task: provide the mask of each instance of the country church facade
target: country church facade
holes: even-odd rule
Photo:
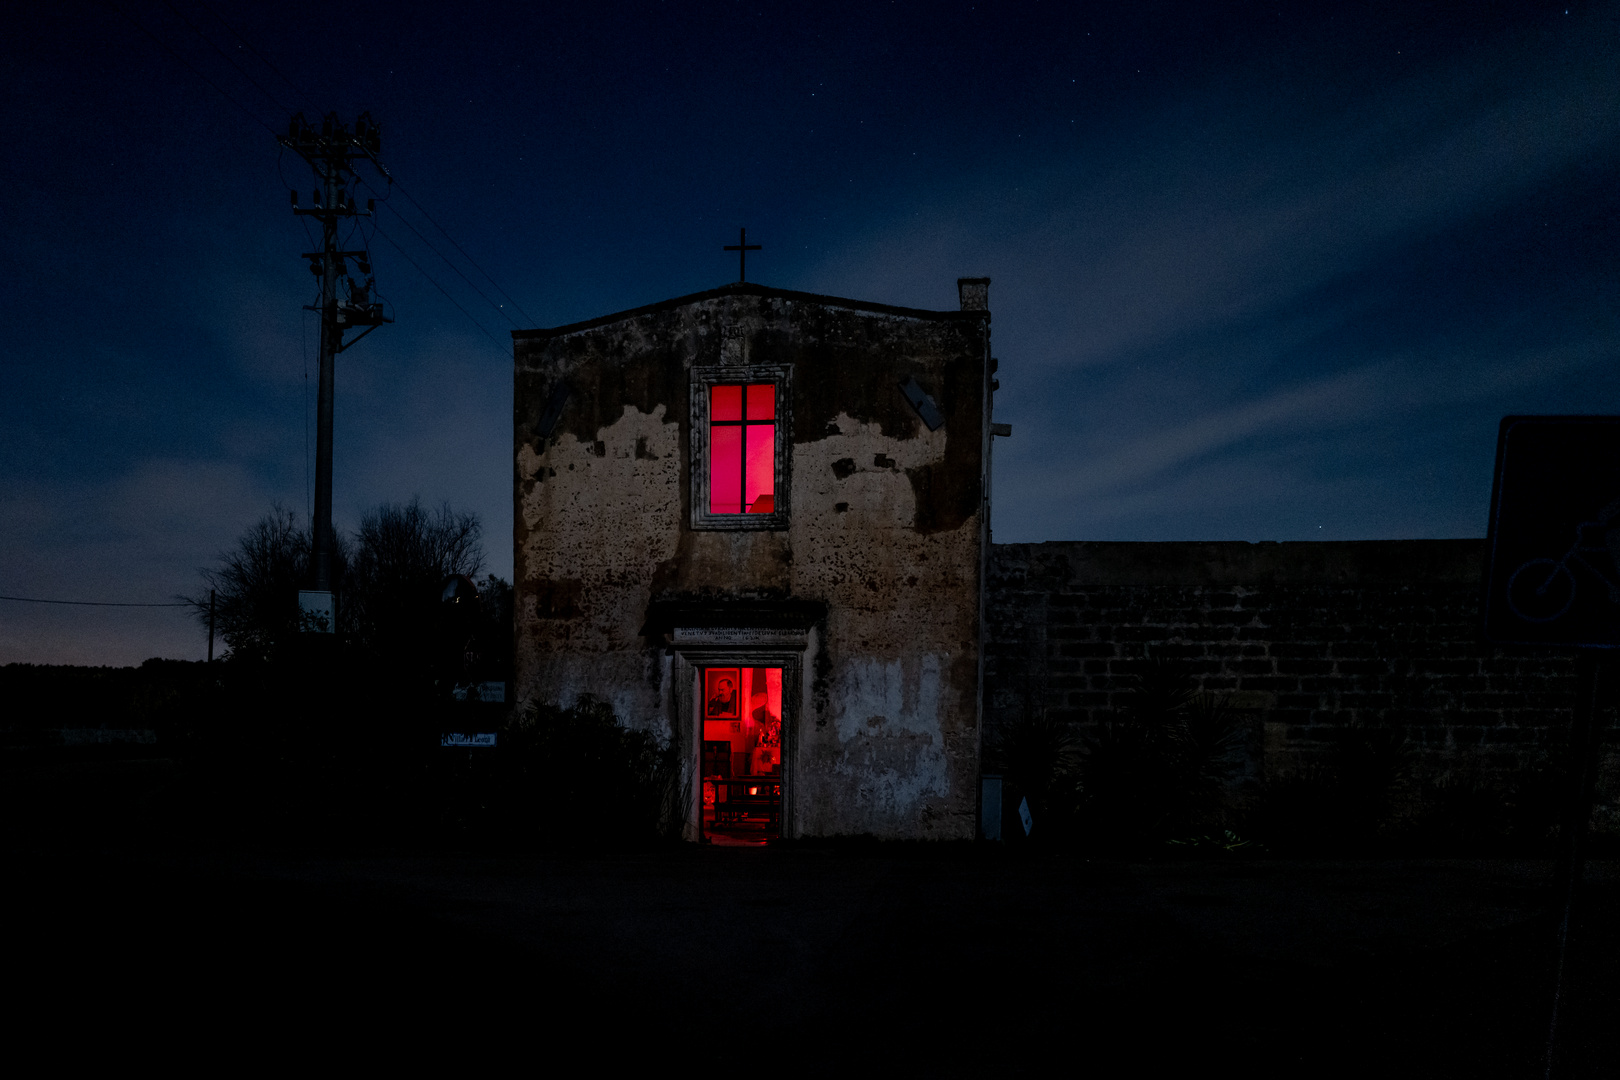
[[[515,700],[567,706],[588,696],[610,704],[621,722],[673,741],[682,762],[680,813],[687,838],[732,842],[823,835],[972,839],[978,826],[993,395],[988,279],[960,279],[958,310],[914,310],[740,283],[560,328],[515,332]]]
[[[1000,800],[980,808],[983,747],[1023,722],[1057,723],[1083,735],[1127,706],[1145,659],[1173,661],[1240,720],[1230,795],[1237,806],[1271,781],[1318,775],[1348,731],[1392,728],[1403,742],[1407,792],[1474,790],[1511,802],[1558,763],[1576,686],[1569,656],[1484,641],[1479,616],[1485,540],[1433,540],[1270,543],[990,543],[991,463],[995,377],[986,279],[960,279],[958,310],[913,310],[740,283],[569,326],[515,333],[515,703],[569,706],[588,696],[610,704],[620,722],[669,740],[682,762],[678,816],[688,839],[743,843],[806,836],[967,839],[999,828]],[[1593,826],[1620,838],[1620,748],[1602,752]]]

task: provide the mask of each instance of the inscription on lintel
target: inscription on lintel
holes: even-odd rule
[[[803,645],[806,633],[789,629],[769,628],[695,628],[677,627],[674,631],[674,640],[678,642],[698,642],[720,644],[782,644]]]

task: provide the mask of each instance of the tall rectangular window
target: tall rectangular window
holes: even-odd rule
[[[730,367],[696,367],[692,373],[691,480],[691,522],[697,529],[778,529],[787,527],[791,436],[791,367],[787,365],[751,365]]]
[[[769,383],[710,386],[710,462],[709,513],[714,514],[774,513],[775,507],[776,429],[775,386]]]

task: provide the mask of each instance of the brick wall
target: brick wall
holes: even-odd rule
[[[1571,658],[1546,650],[1494,647],[1479,639],[1479,600],[1486,544],[1481,540],[1268,543],[1216,542],[1146,543],[1063,542],[994,545],[989,579],[986,736],[1018,715],[1041,712],[1083,727],[1120,702],[1134,663],[1149,653],[1188,660],[1203,690],[1226,693],[1245,714],[1247,775],[1278,775],[1298,768],[1326,750],[1334,727],[1358,720],[1401,726],[1428,772],[1460,767],[1498,775],[1526,768],[1551,748],[1567,725],[1575,688]],[[1620,789],[1620,760],[1610,737],[1600,776],[1600,803]]]

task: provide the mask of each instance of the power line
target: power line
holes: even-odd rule
[[[79,606],[152,608],[187,607],[192,606],[190,602],[151,603],[102,602],[31,598],[4,595],[0,595],[0,600],[44,604]]]
[[[388,207],[399,219],[403,223],[427,246],[445,262],[447,266],[483,299],[499,314],[508,320],[516,329],[523,329],[522,325],[517,322],[511,315],[493,301],[464,274],[429,240],[411,223],[396,209]],[[362,179],[368,188],[373,186]],[[450,243],[455,244],[452,238]],[[497,290],[500,287],[496,286]],[[387,205],[385,201],[384,205]],[[409,198],[408,192],[407,197]]]
[[[389,178],[423,215],[429,222],[433,224],[468,261],[474,268],[478,270],[503,297],[528,321],[530,326],[538,325],[536,321],[522,309],[512,297],[491,277],[421,205],[404,186]]]
[[[284,112],[292,112],[274,95],[265,88],[221,49],[167,0],[163,0],[165,6],[202,40],[280,109]]]
[[[417,209],[450,243],[487,282],[532,326],[537,325],[537,320],[527,313],[425,208],[401,183],[373,157],[373,161],[388,179],[390,188],[396,186]],[[308,103],[310,99],[307,94],[271,61],[256,49],[249,40],[226,21],[208,0],[202,1],[217,21],[284,82],[297,96]],[[395,210],[396,215],[409,227],[476,292],[516,327],[522,328],[505,310],[492,301],[401,215]],[[254,82],[267,96],[277,100],[255,81]],[[381,199],[386,204],[386,193],[377,192]],[[376,192],[375,186],[367,182],[367,186]],[[314,115],[319,110],[311,110]]]
[[[254,47],[250,41],[228,23],[224,19],[213,5],[203,0],[203,4],[219,23],[223,26],[255,56],[280,78],[300,98],[304,99],[308,106],[312,100],[274,64]],[[311,115],[318,115],[319,110],[311,108]]]
[[[395,241],[383,230],[373,222],[373,228],[377,235],[386,240],[454,305],[464,316],[484,333],[501,353],[504,358],[509,355],[508,347],[504,345],[481,324],[435,279],[429,274]]]
[[[165,50],[186,68],[271,134],[279,137],[279,133],[215,82],[205,75],[170,46],[110,0],[104,0],[110,7]],[[390,187],[397,186],[417,209],[496,290],[533,326],[536,322],[465,250],[432,216],[410,192],[397,182],[373,155],[368,155],[389,180]],[[474,325],[495,344],[504,357],[509,355],[508,349],[476,319],[434,278],[404,251],[402,247],[373,223],[373,228],[385,239],[432,284]],[[522,327],[480,290],[441,252],[395,209],[396,216],[487,302],[516,326]],[[216,19],[301,97],[306,97],[300,88],[248,42],[246,38],[227,23],[210,7]],[[199,37],[217,51],[245,78],[279,106],[279,101],[207,38],[179,12],[175,12]],[[375,192],[375,186],[357,177]]]

